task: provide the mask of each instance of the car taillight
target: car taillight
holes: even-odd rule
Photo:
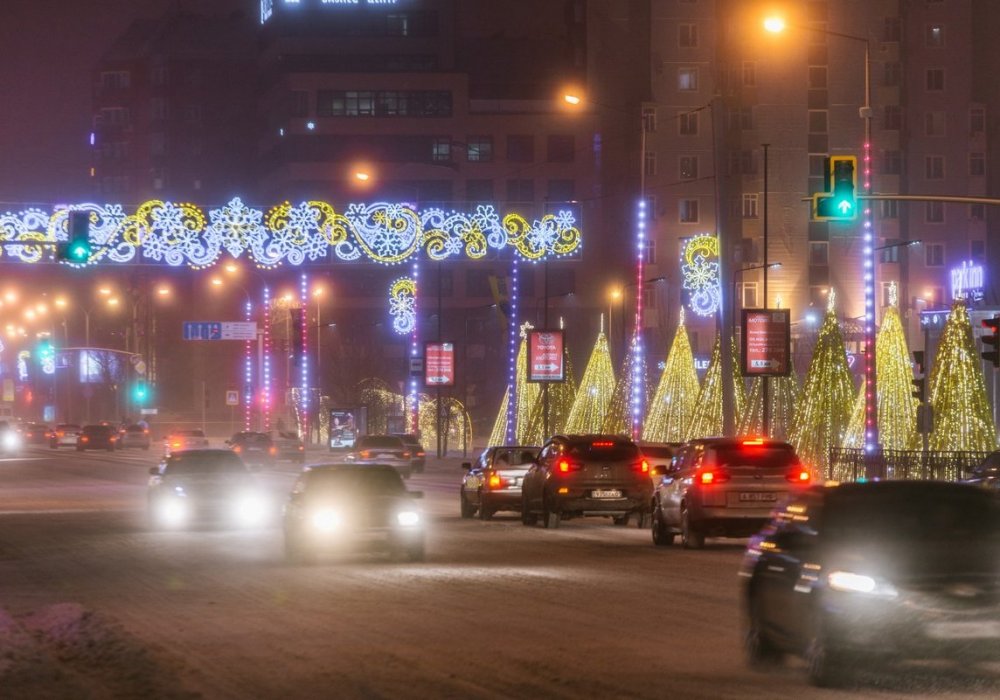
[[[89,441],[89,437],[85,436],[80,436],[80,441],[84,442],[88,442]]]
[[[364,459],[367,459],[371,457],[371,451],[367,450],[362,450],[359,452],[359,456]]]
[[[29,432],[26,434],[28,438],[31,438],[33,435],[33,433]]]
[[[557,464],[557,472],[564,474],[579,470],[583,467],[579,464],[574,463],[566,459],[560,459]]]
[[[410,453],[406,451],[404,451],[401,456],[404,458],[406,458],[410,457]]]
[[[728,473],[722,470],[716,469],[711,469],[709,470],[701,471],[698,476],[697,481],[702,485],[712,485],[727,482],[730,478]]]
[[[495,473],[491,473],[488,480],[488,484],[490,489],[496,489],[503,488],[507,486],[507,481],[498,474]]]
[[[299,451],[304,451],[304,447],[303,445],[299,445],[298,448]]]
[[[182,445],[182,443],[180,442],[175,442],[170,445],[174,448],[180,448]]]
[[[799,465],[786,474],[786,478],[789,482],[801,484],[808,484],[811,480],[811,472],[803,466]]]
[[[277,448],[273,446],[269,448],[269,454],[273,455],[277,454]]]
[[[638,463],[634,465],[634,469],[639,473],[644,474],[649,474],[649,464],[647,460],[643,459]]]
[[[149,434],[149,430],[148,429],[144,429],[143,432],[143,434]]]
[[[236,453],[240,453],[242,450],[241,446],[237,445],[233,447],[233,451]]]
[[[418,457],[423,457],[425,456],[425,452],[423,451],[418,451],[414,454]]]

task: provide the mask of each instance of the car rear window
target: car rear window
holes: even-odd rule
[[[638,459],[640,455],[638,447],[630,441],[610,440],[593,440],[589,441],[572,443],[567,451],[569,455],[583,459],[618,461]]]
[[[236,454],[229,452],[193,452],[175,454],[167,459],[165,473],[167,475],[212,474],[236,474],[247,473],[246,467]]]
[[[268,435],[261,433],[245,433],[234,436],[233,441],[241,443],[266,443],[270,442],[270,438]]]
[[[203,430],[180,430],[175,433],[176,436],[181,437],[193,437],[204,438],[205,436]]]
[[[495,452],[494,460],[494,464],[503,463],[510,465],[518,465],[530,463],[534,460],[537,454],[537,449],[517,448],[499,449]]]
[[[405,492],[405,487],[399,474],[393,469],[367,469],[359,470],[349,469],[347,470],[322,470],[311,472],[307,479],[307,492],[311,494],[328,495],[359,495],[363,496],[384,495],[395,495]]]
[[[359,446],[367,448],[381,448],[400,449],[403,445],[402,441],[399,437],[385,436],[364,436],[359,441]]]
[[[930,542],[950,542],[961,545],[971,542],[988,542],[996,544],[1000,541],[1000,503],[990,491],[968,488],[897,489],[864,488],[830,494],[825,511],[825,531],[832,540],[854,540],[867,543],[874,538],[885,541],[912,542],[917,545]]]
[[[90,426],[86,426],[83,428],[83,432],[93,434],[108,434],[112,430],[110,426],[100,425],[92,425]]]
[[[720,466],[747,466],[767,468],[789,467],[799,462],[792,445],[769,445],[763,446],[741,445],[710,448],[706,450],[706,459]]]

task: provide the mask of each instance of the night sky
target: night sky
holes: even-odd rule
[[[97,61],[134,18],[157,17],[170,7],[179,5],[177,0],[2,0],[0,18],[0,203],[23,202],[54,203],[87,198],[92,189],[87,177],[89,162],[87,139],[91,120],[90,78]],[[212,12],[238,6],[253,8],[254,0],[184,0],[182,9],[200,8]],[[9,208],[1,203],[0,211]]]

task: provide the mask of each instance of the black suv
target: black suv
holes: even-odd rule
[[[590,435],[555,435],[543,447],[535,463],[529,468],[522,485],[522,524],[535,525],[540,515],[545,528],[557,528],[562,519],[590,515],[611,516],[617,525],[627,525],[632,515],[637,515],[639,527],[648,527],[652,489],[648,463],[632,440],[616,435]]]
[[[774,666],[787,652],[805,656],[811,682],[823,686],[843,683],[859,665],[880,666],[894,660],[942,658],[962,661],[995,660],[1000,652],[1000,504],[993,491],[968,485],[926,481],[886,481],[811,488],[795,494],[751,540],[741,567],[747,624],[746,653],[752,667]]]

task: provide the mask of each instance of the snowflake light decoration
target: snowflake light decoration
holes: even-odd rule
[[[389,296],[389,313],[393,320],[393,329],[397,334],[406,335],[412,332],[416,326],[415,300],[416,288],[416,281],[408,277],[403,277],[395,280],[390,287]]]
[[[705,234],[692,237],[684,247],[681,270],[683,279],[682,286],[689,294],[689,308],[696,314],[703,317],[712,316],[718,312],[721,302],[721,294],[719,260],[719,242],[716,236]]]

